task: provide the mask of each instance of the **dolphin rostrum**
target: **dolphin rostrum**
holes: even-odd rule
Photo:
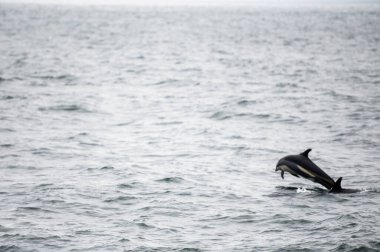
[[[342,177],[338,178],[336,182],[328,175],[314,163],[309,159],[308,155],[311,150],[312,149],[308,149],[298,155],[290,155],[283,158],[278,161],[275,171],[281,171],[281,176],[284,180],[284,172],[288,172],[294,176],[298,177],[300,176],[312,181],[318,183],[322,185],[326,188],[332,193],[348,193],[357,192],[360,190],[350,189],[342,189],[341,184]]]

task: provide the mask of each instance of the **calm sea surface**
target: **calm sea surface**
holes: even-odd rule
[[[293,8],[218,8],[80,7],[1,4],[0,9],[0,251],[274,251],[380,251],[380,6]],[[310,158],[335,179],[343,175],[343,187],[361,189],[358,194],[329,194],[317,184],[285,174],[284,180],[274,170],[278,159],[289,154],[297,154],[311,147]]]

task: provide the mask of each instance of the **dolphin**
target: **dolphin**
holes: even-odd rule
[[[309,159],[308,155],[311,150],[312,149],[308,149],[298,155],[291,155],[281,158],[277,163],[275,171],[281,171],[281,176],[284,180],[284,172],[288,172],[294,176],[298,177],[300,176],[319,184],[323,185],[324,187],[328,189],[330,193],[350,193],[357,192],[360,190],[352,189],[343,189],[341,186],[342,176],[335,181],[320,168],[314,163]]]

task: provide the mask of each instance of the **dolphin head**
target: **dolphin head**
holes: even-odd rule
[[[277,164],[276,165],[275,171],[277,171],[281,170],[281,160],[283,159],[279,160]]]
[[[281,159],[280,159],[276,165],[275,171],[280,171],[284,170],[289,169],[289,167],[285,159],[283,158]]]
[[[284,172],[287,172],[294,176],[298,177],[297,169],[296,164],[292,162],[287,159],[289,157],[285,157],[281,159],[280,159],[277,164],[275,170],[276,171],[281,171],[281,177],[284,178]]]

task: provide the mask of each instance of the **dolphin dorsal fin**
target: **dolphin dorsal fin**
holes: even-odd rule
[[[308,153],[313,149],[309,149],[305,150],[303,153],[299,154],[305,157],[308,158]]]
[[[334,185],[330,190],[329,192],[334,193],[342,191],[341,183],[342,179],[342,177],[341,177],[337,179]]]

